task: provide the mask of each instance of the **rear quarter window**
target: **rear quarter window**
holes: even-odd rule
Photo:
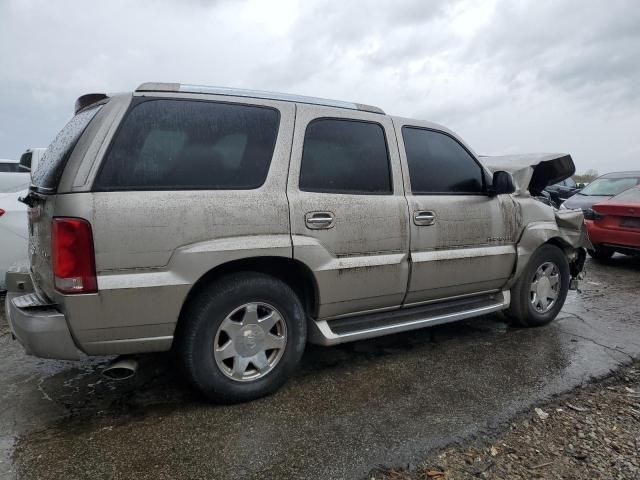
[[[197,101],[173,99],[154,99],[143,101],[131,107],[116,135],[104,160],[94,186],[96,191],[126,190],[254,189],[260,187],[266,179],[276,143],[280,116],[277,110],[266,107],[206,101]]]

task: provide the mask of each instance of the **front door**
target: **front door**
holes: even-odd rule
[[[408,124],[397,121],[396,126],[405,177],[405,185],[411,218],[411,275],[405,305],[410,305],[498,290],[504,285],[512,272],[516,256],[515,239],[515,204],[509,195],[491,196],[487,194],[488,174],[465,146],[452,134],[434,128],[430,125]]]
[[[293,256],[312,269],[318,285],[319,307],[318,318],[326,318],[373,310],[399,308],[405,295],[408,281],[409,218],[403,187],[398,152],[391,120],[384,115],[352,110],[343,110],[298,104],[287,195],[290,205]]]

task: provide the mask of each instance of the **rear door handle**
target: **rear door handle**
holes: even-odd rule
[[[333,227],[335,222],[335,218],[332,212],[323,211],[325,212],[309,212],[305,214],[305,223],[308,229],[328,229]]]
[[[415,225],[420,226],[427,226],[435,224],[435,216],[434,212],[430,211],[415,211],[413,217]]]

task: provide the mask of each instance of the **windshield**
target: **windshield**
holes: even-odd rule
[[[100,109],[102,105],[97,106],[83,111],[73,117],[59,133],[44,153],[36,170],[33,174],[32,183],[36,189],[51,193],[55,192],[67,161],[80,137],[90,122]]]
[[[583,195],[594,196],[614,196],[638,184],[639,178],[629,177],[624,178],[598,178],[582,190],[579,192]]]
[[[631,188],[616,196],[612,201],[624,203],[640,203],[640,188]]]

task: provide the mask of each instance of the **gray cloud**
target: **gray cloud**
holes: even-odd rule
[[[640,10],[634,0],[595,1],[587,2],[574,0],[562,2],[538,2],[534,4],[523,2],[502,2],[496,12],[493,22],[480,32],[476,40],[465,53],[469,57],[480,58],[483,63],[500,66],[514,74],[524,72],[535,78],[537,83],[562,90],[564,94],[571,95],[590,106],[606,104],[614,108],[637,108],[640,98],[637,93],[637,86],[640,79],[640,66],[638,54],[640,50]]]
[[[16,157],[25,147],[46,145],[71,114],[74,98],[89,91],[131,90],[146,80],[175,81],[286,91],[377,104],[389,112],[442,122],[463,134],[478,151],[490,153],[536,150],[559,150],[573,153],[580,169],[632,168],[638,164],[640,115],[639,84],[640,12],[633,0],[542,2],[531,0],[453,0],[389,0],[349,2],[328,0],[282,0],[270,2],[217,0],[109,2],[10,0],[0,3],[0,156]]]

